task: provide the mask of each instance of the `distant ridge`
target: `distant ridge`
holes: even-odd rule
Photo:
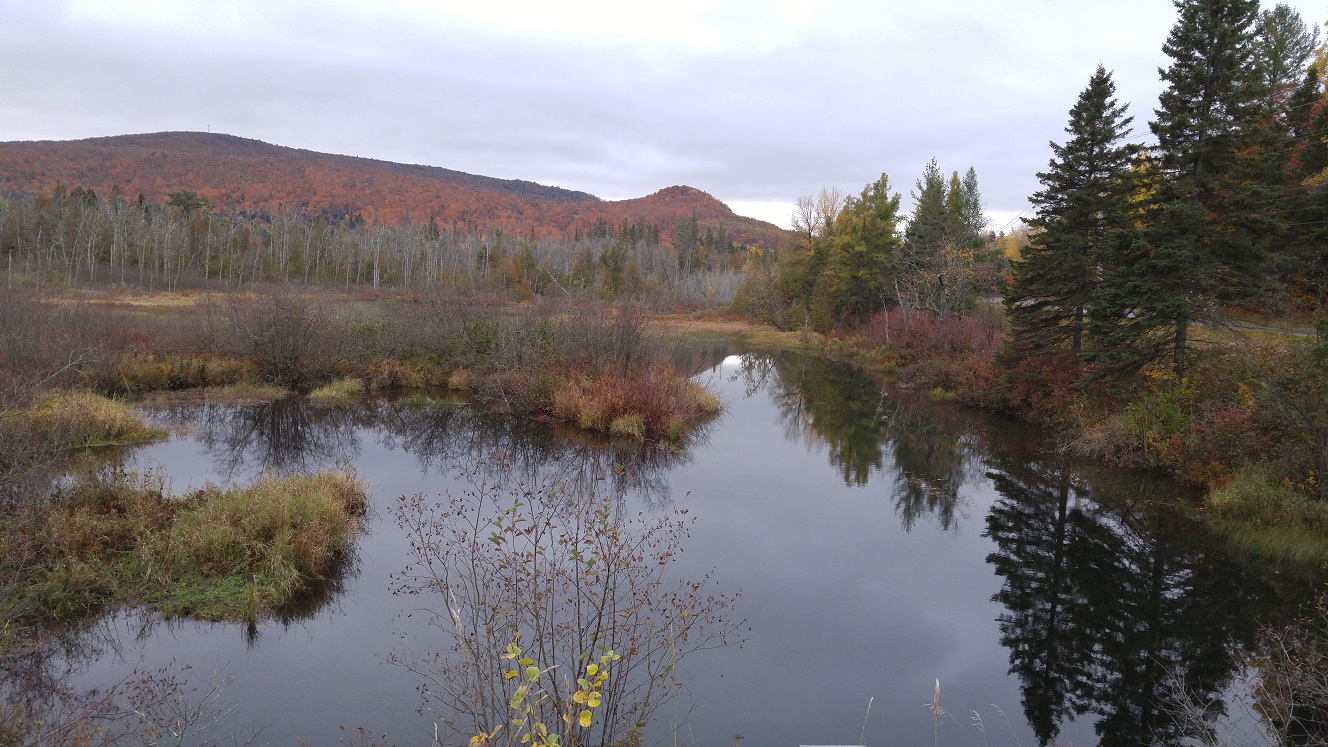
[[[172,191],[195,190],[219,211],[250,215],[272,215],[287,209],[330,220],[355,219],[383,223],[435,221],[459,230],[495,229],[542,236],[568,236],[602,219],[615,225],[640,219],[660,224],[667,239],[678,220],[694,214],[703,227],[723,227],[736,242],[772,246],[788,234],[775,225],[740,216],[705,192],[686,186],[673,186],[641,198],[607,202],[591,194],[526,181],[481,176],[434,166],[414,165],[292,148],[226,134],[191,132],[162,132],[59,141],[0,142],[0,193],[48,193],[58,181],[68,188],[84,186],[106,196],[116,186],[130,201],[142,193],[148,202],[162,203]]]

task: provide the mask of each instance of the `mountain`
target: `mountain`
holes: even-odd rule
[[[559,236],[587,230],[600,219],[615,225],[640,219],[659,224],[666,239],[679,219],[695,214],[702,228],[722,228],[739,244],[774,246],[788,234],[774,225],[738,215],[707,193],[687,186],[669,187],[646,197],[608,202],[589,194],[530,182],[480,176],[438,167],[405,164],[284,147],[229,135],[192,132],[168,132],[59,141],[0,142],[0,194],[49,192],[59,182],[69,189],[81,185],[105,196],[117,187],[127,200],[142,194],[148,202],[163,203],[171,192],[194,190],[219,211],[250,215],[274,214],[287,209],[333,220],[349,217],[380,223],[436,221],[443,226]]]

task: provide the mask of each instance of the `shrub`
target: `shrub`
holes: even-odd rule
[[[506,479],[511,467],[499,457],[489,457],[468,470],[469,488],[438,503],[420,496],[400,498],[393,513],[410,540],[411,564],[396,578],[397,592],[414,595],[435,613],[427,616],[438,629],[423,646],[399,651],[391,659],[428,682],[429,707],[451,709],[457,716],[449,725],[477,737],[472,744],[519,744],[528,742],[534,722],[557,728],[566,714],[581,728],[567,738],[577,745],[637,745],[655,710],[683,688],[684,661],[692,652],[726,644],[737,638],[738,626],[727,616],[737,596],[723,592],[709,576],[688,581],[672,578],[669,571],[693,520],[683,508],[656,514],[623,511],[613,498],[596,492],[601,482],[593,479],[583,491],[557,479],[530,485]],[[553,667],[585,677],[543,677]],[[596,677],[612,661],[612,676]],[[505,724],[500,741],[493,738],[495,728]],[[536,698],[531,694],[536,682],[543,692]]]
[[[892,346],[898,353],[901,364],[931,359],[963,357],[991,361],[1000,350],[1008,330],[1002,307],[991,304],[980,304],[967,316],[949,316],[943,319],[931,314],[914,312],[905,316],[898,307],[877,313],[859,330],[859,334],[876,343]]]
[[[1007,365],[1001,372],[993,387],[998,389],[991,402],[1043,423],[1061,423],[1072,410],[1076,392],[1074,385],[1082,376],[1082,366],[1077,357],[1066,351],[1059,354],[1024,357]]]
[[[1195,405],[1193,417],[1182,431],[1172,436],[1164,453],[1164,462],[1174,466],[1186,481],[1198,485],[1221,485],[1231,478],[1233,471],[1248,462],[1258,460],[1267,450],[1267,440],[1257,427],[1253,411],[1240,405],[1221,402],[1204,401]]]
[[[903,388],[928,389],[940,389],[953,393],[971,390],[976,380],[974,374],[963,362],[945,359],[927,359],[907,366],[900,370],[897,383]]]
[[[254,359],[264,380],[288,386],[298,386],[326,371],[339,358],[331,315],[325,303],[308,292],[289,285],[264,287],[247,296],[237,294],[229,297],[227,303],[228,316],[236,347]]]

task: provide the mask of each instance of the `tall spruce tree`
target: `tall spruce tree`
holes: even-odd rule
[[[1257,22],[1255,44],[1255,62],[1264,91],[1272,106],[1284,105],[1301,84],[1307,67],[1319,46],[1319,30],[1317,26],[1309,27],[1294,9],[1280,2],[1275,7],[1261,12]]]
[[[1169,354],[1177,375],[1185,375],[1190,325],[1210,316],[1220,302],[1233,300],[1255,287],[1261,256],[1256,238],[1258,184],[1250,179],[1246,148],[1254,141],[1265,96],[1254,60],[1253,25],[1259,12],[1259,0],[1175,0],[1180,15],[1163,48],[1172,64],[1159,72],[1168,85],[1160,97],[1151,128],[1158,141],[1155,155],[1160,177],[1146,204],[1141,229],[1117,246],[1095,296],[1091,323],[1098,347],[1107,362],[1132,369]]]
[[[955,171],[947,184],[934,158],[929,162],[912,195],[916,204],[907,226],[897,265],[898,272],[895,293],[898,302],[905,310],[918,309],[929,311],[942,318],[951,313],[960,312],[973,301],[973,263],[984,242],[983,231],[986,226],[975,169],[970,168],[963,180]]]
[[[1065,131],[1071,136],[1064,145],[1051,144],[1053,155],[1048,170],[1037,175],[1043,187],[1030,198],[1037,211],[1029,223],[1033,231],[1028,245],[1013,268],[1015,282],[1005,297],[1012,324],[1012,351],[1018,356],[1043,353],[1067,347],[1076,355],[1081,352],[1086,313],[1106,248],[1128,225],[1129,203],[1128,172],[1135,148],[1125,143],[1132,117],[1126,116],[1127,106],[1115,101],[1115,86],[1110,73],[1100,65],[1070,111],[1070,121]]]

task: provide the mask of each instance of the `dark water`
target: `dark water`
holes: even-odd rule
[[[235,677],[216,703],[230,708],[230,726],[263,726],[261,741],[277,745],[337,743],[340,726],[370,728],[397,745],[426,743],[432,717],[411,673],[386,662],[391,651],[438,636],[412,608],[431,600],[393,596],[391,576],[407,563],[406,539],[387,509],[398,496],[466,489],[454,466],[489,448],[508,452],[518,478],[549,474],[606,486],[649,513],[685,506],[699,519],[673,572],[695,578],[714,568],[720,586],[741,593],[736,611],[746,622],[744,645],[700,653],[687,661],[688,696],[662,709],[651,738],[668,744],[748,745],[869,744],[1162,744],[1182,740],[1172,720],[1178,680],[1198,700],[1237,703],[1241,681],[1229,649],[1250,642],[1260,621],[1280,619],[1312,593],[1312,581],[1242,562],[1221,550],[1193,520],[1169,513],[1154,500],[1180,492],[1170,483],[1077,466],[1040,449],[1034,434],[1020,427],[893,395],[866,377],[820,360],[785,355],[731,357],[699,376],[728,403],[724,416],[683,450],[630,453],[561,429],[482,415],[465,406],[425,410],[400,402],[330,410],[289,403],[252,407],[204,406],[157,412],[152,417],[180,426],[183,436],[132,454],[130,467],[163,471],[176,488],[338,465],[352,465],[372,486],[377,507],[352,567],[307,603],[259,626],[164,621],[128,613],[94,625],[81,642],[75,685],[115,682],[132,670],[185,662],[200,681],[222,671]],[[938,678],[945,715],[937,723],[931,706]],[[1247,734],[1249,723],[1230,726],[1213,712],[1218,729]]]

